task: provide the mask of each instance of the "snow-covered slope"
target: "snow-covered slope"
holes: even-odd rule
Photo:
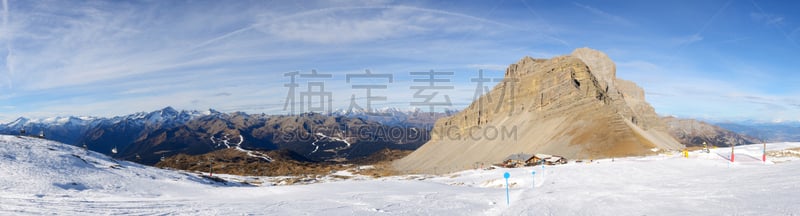
[[[513,169],[479,170],[469,170],[439,177],[429,180],[457,186],[500,189],[499,193],[492,194],[497,200],[499,207],[486,209],[487,215],[795,215],[800,214],[800,199],[796,198],[800,190],[800,164],[797,158],[767,158],[786,162],[779,163],[761,162],[762,144],[736,147],[735,163],[729,163],[730,148],[713,149],[708,153],[698,151],[689,153],[689,157],[685,158],[678,154],[645,157],[609,159],[584,163],[572,163],[564,165]],[[776,143],[767,145],[768,152],[800,147],[800,143]],[[510,172],[510,205],[506,205],[504,190],[505,185],[504,172]]]
[[[148,205],[160,206],[156,200],[177,196],[195,197],[205,195],[201,190],[212,187],[212,181],[187,173],[165,170],[124,161],[118,161],[99,153],[52,141],[30,137],[4,136],[0,137],[0,214],[7,214],[11,211],[15,214],[25,213],[34,214],[66,212],[79,213],[122,213],[131,212],[131,208],[142,208],[138,212],[170,212],[155,207],[153,211],[146,210]],[[137,200],[142,200],[144,204],[133,204]]]
[[[118,161],[102,154],[73,146],[37,138],[29,137],[7,136],[0,136],[0,177],[0,189],[5,193],[28,194],[37,197],[67,197],[83,195],[87,192],[100,193],[146,198],[160,196],[165,186],[174,189],[191,182],[203,183],[205,180],[194,175],[165,170],[124,161]]]
[[[398,176],[376,179],[358,177],[350,180],[304,185],[250,187],[214,185],[192,174],[148,167],[128,162],[119,162],[94,152],[67,145],[35,138],[8,136],[0,136],[0,215],[41,215],[54,213],[72,215],[122,214],[167,215],[411,215],[793,215],[800,214],[800,200],[796,198],[800,189],[800,160],[777,163],[760,163],[761,145],[750,145],[736,148],[736,164],[726,161],[731,149],[714,149],[709,153],[691,152],[688,159],[678,154],[596,161],[589,163],[571,163],[566,165],[512,169],[470,170],[438,176],[426,175]],[[768,151],[800,147],[800,143],[776,143],[767,145]],[[510,205],[506,204],[504,171],[510,173]]]

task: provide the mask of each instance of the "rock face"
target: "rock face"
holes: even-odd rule
[[[668,126],[670,134],[687,146],[703,146],[703,142],[705,142],[710,146],[728,147],[732,145],[741,145],[759,143],[763,143],[762,140],[733,132],[714,125],[709,124],[704,122],[692,119],[681,119],[673,117],[664,117],[663,120]]]
[[[617,79],[614,63],[604,53],[586,48],[576,49],[571,55],[545,59],[535,59],[526,57],[508,67],[503,81],[460,113],[438,120],[434,127],[430,141],[408,156],[394,163],[399,171],[424,173],[452,171],[473,167],[477,164],[497,163],[510,154],[519,153],[540,153],[560,155],[569,158],[595,158],[628,156],[652,153],[651,149],[679,149],[684,147],[667,133],[666,126],[645,100],[643,90],[631,82]]]

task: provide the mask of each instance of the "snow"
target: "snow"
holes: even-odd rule
[[[273,186],[266,184],[259,186],[213,183],[192,173],[160,169],[112,159],[104,155],[59,143],[28,137],[0,136],[0,215],[38,215],[49,214],[84,215],[108,214],[209,215],[511,215],[788,215],[800,213],[800,200],[796,198],[800,188],[800,162],[796,158],[780,163],[764,163],[748,157],[761,158],[761,144],[736,147],[736,158],[744,158],[734,163],[728,162],[724,156],[730,154],[730,148],[713,149],[710,153],[695,151],[685,158],[678,152],[654,156],[607,159],[583,163],[510,169],[498,168],[487,170],[476,169],[441,175],[403,175],[376,179],[358,175],[346,170],[318,178],[315,184]],[[800,147],[800,143],[775,143],[767,145],[768,152]],[[510,205],[506,205],[504,172],[510,172]],[[231,180],[238,179],[263,180],[268,178],[222,175],[215,175]],[[330,178],[334,175],[353,177],[348,179]]]
[[[27,119],[21,117],[14,121],[4,125],[9,126],[15,126],[20,127],[27,124],[34,124],[57,125],[63,125],[69,123],[77,125],[84,125],[88,122],[96,120],[98,118],[87,116],[57,116],[59,117],[54,117],[35,119]]]
[[[240,134],[239,136],[238,134],[239,141],[235,144],[231,145],[229,135],[224,133],[223,137],[218,139],[212,136],[210,139],[213,143],[217,144],[217,148],[224,144],[226,148],[231,148],[231,146],[233,146],[235,150],[246,153],[248,156],[253,157],[259,158],[268,162],[272,162],[273,160],[272,158],[265,154],[258,152],[242,148],[241,145],[244,141],[244,137]],[[219,142],[221,143],[216,143]]]
[[[315,136],[315,141],[310,144],[316,148],[308,154],[310,155],[318,151],[320,146],[316,144],[317,142],[324,141],[335,141],[345,143],[345,145],[347,146],[338,148],[326,150],[327,151],[337,152],[351,147],[351,143],[346,140],[346,139],[342,137],[342,133],[337,136],[328,136],[322,133],[317,132],[319,133],[314,134],[322,138],[316,138]]]
[[[48,130],[57,130],[62,127],[67,131],[73,131],[76,133],[101,125],[110,125],[124,122],[127,125],[134,125],[141,126],[149,124],[154,125],[161,125],[166,128],[180,125],[189,121],[206,115],[202,112],[196,111],[177,111],[170,107],[155,111],[149,113],[143,112],[136,113],[124,116],[118,116],[110,118],[85,116],[64,116],[44,118],[32,119],[21,117],[11,122],[4,124],[0,124],[0,130],[17,132],[21,129],[25,128],[29,129],[34,128],[44,129],[45,133]],[[32,133],[38,131],[29,131]]]
[[[272,158],[265,154],[242,148],[241,147],[240,145],[236,145],[235,149],[238,151],[246,153],[248,156],[253,157],[259,158],[268,162],[272,162],[273,160]]]

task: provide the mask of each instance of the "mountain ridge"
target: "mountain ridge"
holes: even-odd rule
[[[285,149],[295,151],[317,161],[350,159],[369,155],[384,148],[407,150],[415,149],[427,139],[427,129],[418,125],[425,125],[429,119],[424,119],[417,123],[405,121],[390,125],[369,120],[363,117],[326,115],[311,113],[295,115],[281,115],[249,114],[242,112],[224,113],[211,109],[206,112],[179,110],[169,107],[149,112],[139,112],[127,115],[108,118],[96,117],[59,117],[33,120],[21,117],[14,121],[0,125],[0,133],[17,134],[24,128],[28,134],[36,135],[43,130],[46,138],[77,146],[85,146],[89,149],[111,155],[115,157],[147,164],[155,164],[160,158],[182,153],[191,155],[202,154],[222,148],[215,140],[225,136],[243,136],[242,148],[266,151]],[[392,130],[407,135],[418,135],[414,137],[391,137],[385,132]],[[359,130],[380,133],[364,137],[357,137]],[[296,140],[282,140],[283,136],[296,138],[303,136]],[[111,149],[116,149],[119,153],[113,153]],[[337,131],[345,134],[335,135]],[[353,147],[346,140],[352,141]]]
[[[716,125],[693,119],[682,119],[674,117],[662,117],[662,118],[669,128],[669,132],[682,143],[688,146],[697,146],[701,147],[705,144],[709,147],[713,146],[726,147],[733,145],[741,145],[759,143],[763,143],[763,140],[745,135],[739,134]]]

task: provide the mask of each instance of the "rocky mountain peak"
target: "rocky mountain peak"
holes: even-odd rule
[[[179,112],[179,111],[170,106],[168,106],[160,110],[161,113],[165,115],[171,115],[173,116],[178,114]]]
[[[537,59],[525,57],[507,68],[505,80],[461,112],[449,117],[438,120],[434,127],[431,140],[409,156],[395,163],[396,168],[407,171],[430,172],[437,168],[458,169],[477,163],[496,163],[512,153],[542,153],[584,159],[652,154],[652,149],[678,149],[684,146],[667,133],[665,125],[644,98],[644,90],[631,82],[617,79],[615,65],[607,55],[599,51],[581,47],[569,55],[555,57],[550,59]],[[496,135],[505,131],[514,136],[502,137]]]
[[[6,124],[5,123],[6,127],[21,127],[23,126],[31,120],[29,119],[24,117],[20,117],[15,120]]]
[[[613,88],[616,77],[616,67],[613,61],[604,53],[600,51],[584,47],[585,48],[579,48],[574,50],[570,55],[577,58],[582,60],[589,67],[593,74],[600,82],[601,88],[606,89]]]

